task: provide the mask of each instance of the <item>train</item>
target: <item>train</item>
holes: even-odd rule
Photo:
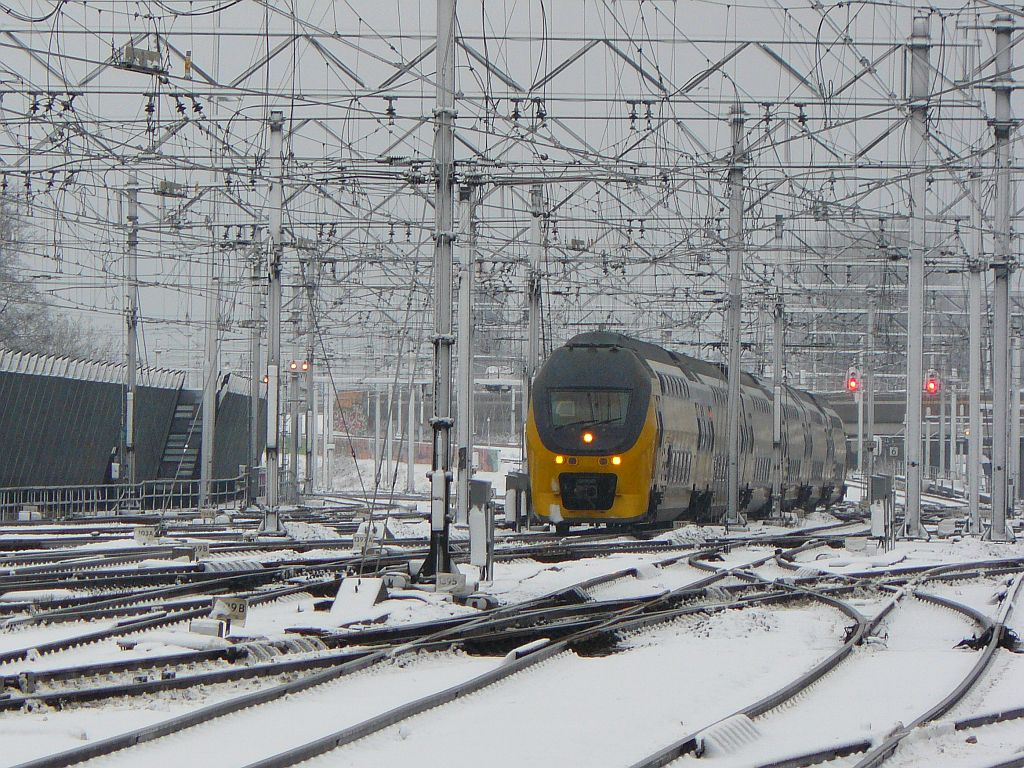
[[[679,520],[710,524],[721,520],[728,502],[727,377],[726,368],[617,333],[598,331],[577,335],[547,357],[534,379],[526,422],[527,465],[533,514],[563,531],[575,523],[639,526]],[[841,418],[810,393],[783,386],[781,504],[785,511],[808,511],[840,501],[845,493],[847,450]],[[749,373],[740,373],[739,472],[739,511],[750,519],[767,516],[772,509],[773,396],[771,387]]]

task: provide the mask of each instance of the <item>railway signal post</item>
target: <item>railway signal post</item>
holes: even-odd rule
[[[861,388],[861,377],[857,368],[851,367],[848,371],[846,382],[847,391],[851,393],[857,405],[857,469],[863,478],[865,466],[863,458],[864,448],[864,406]]]

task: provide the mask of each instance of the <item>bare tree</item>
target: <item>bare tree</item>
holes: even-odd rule
[[[116,359],[116,353],[102,336],[89,326],[73,320],[62,314],[47,296],[40,291],[25,273],[20,259],[25,224],[6,202],[0,202],[0,348],[36,353],[89,358]]]

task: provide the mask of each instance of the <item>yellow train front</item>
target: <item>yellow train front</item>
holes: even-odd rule
[[[527,450],[533,509],[537,516],[563,527],[571,523],[634,523],[646,520],[651,508],[652,481],[658,441],[658,416],[652,396],[651,376],[634,351],[617,346],[571,344],[554,351],[535,378],[527,422]]]
[[[684,519],[700,522],[717,522],[728,502],[727,377],[719,366],[615,333],[594,332],[579,335],[552,353],[535,378],[526,429],[528,465],[534,514],[564,530],[572,523],[639,524]],[[782,387],[780,503],[783,510],[810,510],[839,500],[845,490],[846,444],[839,415],[808,393]],[[773,422],[772,389],[745,372],[740,380],[738,451],[739,510],[750,517],[766,516],[772,507]]]

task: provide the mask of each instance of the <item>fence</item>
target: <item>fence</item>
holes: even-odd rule
[[[200,487],[200,480],[155,480],[134,484],[126,484],[0,488],[0,521],[16,521],[23,510],[34,512],[33,518],[55,520],[85,516],[190,508],[198,506]],[[246,499],[249,478],[244,474],[235,477],[210,481],[208,503],[213,506]]]

